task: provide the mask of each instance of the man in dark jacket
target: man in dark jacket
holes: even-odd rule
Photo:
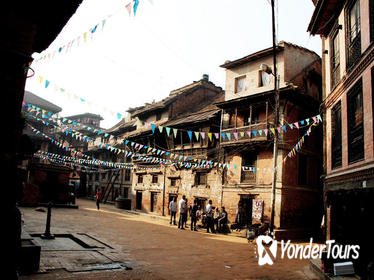
[[[195,199],[192,205],[191,204],[189,211],[190,209],[191,225],[191,230],[197,231],[196,222],[197,224],[197,212],[198,208],[197,204],[197,200]]]

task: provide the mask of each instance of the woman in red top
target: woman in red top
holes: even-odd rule
[[[96,202],[97,208],[99,211],[100,207],[100,203],[102,198],[102,192],[100,188],[97,190],[96,197]]]

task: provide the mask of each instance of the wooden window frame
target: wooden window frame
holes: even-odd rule
[[[195,177],[195,185],[207,185],[207,172],[199,171],[201,172],[196,172]],[[205,178],[203,181],[202,178]]]
[[[363,99],[363,89],[362,78],[360,78],[350,89],[347,94],[347,110],[348,132],[348,163],[351,164],[360,161],[364,160],[365,156],[364,128],[364,122]],[[355,104],[354,99],[359,95],[360,96],[361,118],[362,119],[361,124],[357,125],[352,125],[360,115],[357,115],[357,111],[351,107]]]
[[[330,43],[330,73],[331,85],[331,89],[334,89],[336,85],[340,82],[340,54],[339,33],[339,27],[338,23],[336,23],[330,36],[329,35]],[[335,38],[337,38],[337,42],[338,44],[336,47],[335,42]]]
[[[144,178],[143,174],[138,174],[137,177],[137,182],[138,184],[142,184],[144,182]]]
[[[243,170],[243,167],[241,170],[240,177],[240,181],[242,184],[251,183],[253,183],[252,184],[257,182],[257,168],[258,154],[256,154],[253,158],[255,171],[249,170]],[[254,152],[243,152],[241,156],[242,158],[242,167],[245,166],[245,158],[246,154],[256,153]],[[248,174],[250,175],[249,178],[245,175]]]
[[[170,186],[172,187],[176,187],[177,185],[177,178],[170,178]]]
[[[154,184],[158,184],[159,182],[158,181],[158,177],[160,177],[156,174],[152,174],[152,183]]]
[[[342,130],[341,107],[341,101],[337,101],[339,102],[335,104],[331,110],[331,168],[334,169],[342,167]]]
[[[361,24],[360,0],[352,0],[347,6],[345,10],[345,15],[346,37],[346,69],[348,72],[353,69],[357,62],[361,57],[362,52],[361,47]],[[357,11],[359,11],[358,18],[356,18],[355,32],[358,34],[352,39],[352,30],[350,25],[351,19],[351,11],[358,2],[358,7]]]
[[[124,172],[125,172],[124,177],[124,179],[126,182],[131,181],[131,170],[126,168]]]
[[[246,75],[244,75],[236,77],[234,83],[235,83],[234,86],[234,92],[235,94],[245,92],[245,90],[246,84],[245,86],[246,79]],[[240,91],[238,91],[238,81],[241,80],[244,79],[244,85],[242,90]]]

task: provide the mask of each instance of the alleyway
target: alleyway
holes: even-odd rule
[[[121,256],[123,262],[133,270],[94,271],[75,273],[68,272],[63,269],[53,270],[46,273],[37,274],[21,277],[22,280],[49,279],[311,279],[311,274],[308,269],[308,261],[304,260],[293,261],[277,259],[273,266],[259,267],[255,255],[255,245],[248,243],[246,239],[232,236],[206,234],[204,231],[196,232],[178,230],[175,226],[170,226],[166,218],[157,218],[147,215],[137,215],[125,212],[110,205],[103,205],[100,211],[96,210],[94,201],[78,200],[79,209],[53,209],[51,232],[55,234],[80,234],[84,233],[110,246],[113,255]],[[21,208],[26,230],[31,234],[43,233],[46,213],[37,211],[33,208]],[[59,264],[69,263],[69,259],[62,255],[63,251],[53,251],[54,257],[58,259]],[[52,253],[42,249],[41,258],[41,269],[43,269],[43,263],[47,262],[46,253]]]

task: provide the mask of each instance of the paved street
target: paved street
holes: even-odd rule
[[[175,226],[170,226],[166,218],[159,218],[149,215],[137,215],[118,209],[111,205],[102,205],[101,211],[96,210],[94,201],[78,200],[79,209],[53,209],[51,232],[55,234],[75,234],[105,245],[102,251],[87,251],[61,250],[46,249],[42,247],[41,260],[41,269],[42,273],[20,277],[24,280],[45,279],[210,279],[312,279],[312,275],[308,269],[308,260],[285,260],[277,259],[273,266],[258,267],[255,251],[257,247],[245,239],[230,235],[215,234],[208,234],[204,231],[196,232],[178,230]],[[100,258],[109,258],[119,261],[132,270],[88,270],[84,272],[74,272],[74,266],[68,262],[90,258],[90,256],[100,262]],[[37,211],[33,208],[21,208],[26,229],[30,234],[43,233],[45,223],[46,213]],[[50,265],[55,258],[55,269]]]

